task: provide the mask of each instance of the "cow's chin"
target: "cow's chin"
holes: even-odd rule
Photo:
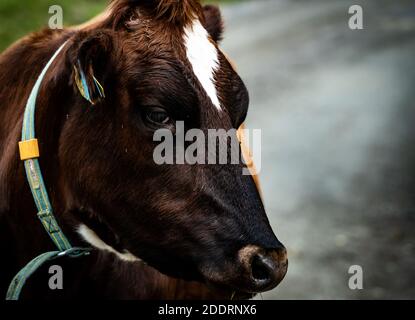
[[[248,300],[254,298],[256,294],[252,293],[250,293],[235,289],[234,288],[219,284],[211,282],[208,280],[205,282],[212,292],[215,292],[221,299],[232,300]]]
[[[79,224],[77,230],[82,239],[96,249],[108,252],[113,254],[119,259],[126,262],[140,262],[147,267],[151,268],[160,273],[166,276],[190,282],[198,282],[207,286],[208,289],[219,299],[239,300],[252,299],[256,293],[245,292],[223,283],[216,276],[214,280],[209,273],[201,272],[196,266],[180,264],[176,265],[173,260],[172,263],[161,263],[157,261],[153,263],[151,261],[134,254],[127,250],[122,248],[116,238],[106,225],[93,219],[92,219]]]
[[[257,293],[245,291],[244,289],[231,284],[226,279],[220,280],[220,274],[216,274],[216,277],[212,278],[210,274],[206,274],[204,277],[204,282],[208,287],[212,291],[216,293],[224,299],[235,300],[243,300],[252,299]]]
[[[251,299],[257,294],[255,293],[247,292],[229,285],[217,280],[214,281],[206,275],[199,272],[197,268],[190,266],[178,266],[175,268],[171,265],[167,268],[149,264],[146,263],[147,266],[168,277],[189,282],[196,282],[204,285],[208,289],[210,293],[209,298],[219,300],[246,300]]]
[[[232,286],[217,281],[213,281],[189,266],[181,269],[174,270],[173,268],[164,268],[156,265],[146,264],[148,268],[149,267],[166,276],[191,283],[192,282],[200,283],[206,287],[210,291],[209,299],[224,300],[246,300],[251,299],[257,294],[243,291]]]

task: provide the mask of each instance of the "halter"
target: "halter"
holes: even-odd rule
[[[92,249],[90,248],[81,248],[73,247],[60,228],[54,216],[53,211],[43,179],[38,159],[40,156],[38,141],[35,135],[35,123],[36,101],[41,84],[48,70],[66,44],[67,40],[54,54],[42,71],[35,84],[32,90],[26,105],[23,122],[22,133],[22,140],[19,144],[20,158],[24,163],[27,179],[38,211],[37,215],[49,236],[59,251],[46,252],[40,255],[28,263],[13,279],[7,291],[6,300],[18,300],[22,289],[28,278],[39,268],[46,262],[65,256],[75,258],[88,255]]]

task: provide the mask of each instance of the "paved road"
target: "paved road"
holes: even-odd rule
[[[223,8],[227,24],[227,32],[223,47],[236,62],[251,94],[251,105],[248,127],[263,129],[263,147],[262,180],[267,208],[274,230],[289,249],[290,266],[286,280],[275,290],[262,296],[266,298],[325,299],[415,298],[415,5],[414,1],[358,0],[289,0],[255,1]],[[348,7],[360,3],[364,7],[365,30],[352,32],[348,27]],[[356,264],[362,266],[364,271],[364,290],[353,291],[348,288],[348,268]]]

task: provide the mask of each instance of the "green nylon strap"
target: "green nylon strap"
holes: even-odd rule
[[[33,159],[25,160],[24,163],[27,179],[38,211],[37,215],[42,224],[59,251],[47,252],[40,255],[28,263],[13,279],[9,287],[6,298],[8,300],[18,300],[22,289],[28,278],[40,267],[46,262],[62,256],[66,256],[75,258],[90,254],[91,248],[73,248],[68,240],[60,228],[53,214],[52,208],[44,182],[38,159]],[[66,44],[66,41],[55,53],[44,68],[38,78],[32,90],[27,102],[23,121],[22,134],[22,141],[35,139],[35,123],[36,101],[41,84],[48,70],[54,61]]]
[[[73,248],[63,252],[59,251],[47,252],[42,254],[35,258],[26,265],[13,279],[7,291],[6,300],[18,300],[21,292],[28,278],[38,269],[48,261],[54,260],[60,257],[66,256],[71,258],[75,258],[90,254],[91,249]]]
[[[38,212],[38,216],[42,223],[42,224],[57,247],[59,251],[64,251],[70,249],[71,245],[60,228],[53,214],[53,212],[40,168],[38,159],[29,159],[24,162],[27,178]],[[35,123],[36,101],[41,84],[48,70],[65,45],[66,45],[66,41],[55,53],[43,69],[34,86],[27,102],[23,121],[22,132],[22,141],[25,141],[35,139]]]

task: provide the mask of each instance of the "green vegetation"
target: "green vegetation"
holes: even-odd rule
[[[81,23],[91,18],[103,10],[107,4],[107,0],[60,0],[56,1],[50,0],[1,0],[0,5],[0,50],[3,50],[13,42],[31,31],[35,31],[47,26],[50,16],[48,13],[49,7],[58,3],[63,8],[65,25],[69,25]]]
[[[56,4],[62,6],[64,14],[64,25],[70,25],[79,24],[84,22],[95,16],[105,8],[109,0],[19,0],[0,0],[0,52],[16,40],[30,32],[35,31],[47,26],[50,16],[48,13],[49,7]],[[225,1],[207,1],[210,2],[227,2],[236,0],[227,0]]]

